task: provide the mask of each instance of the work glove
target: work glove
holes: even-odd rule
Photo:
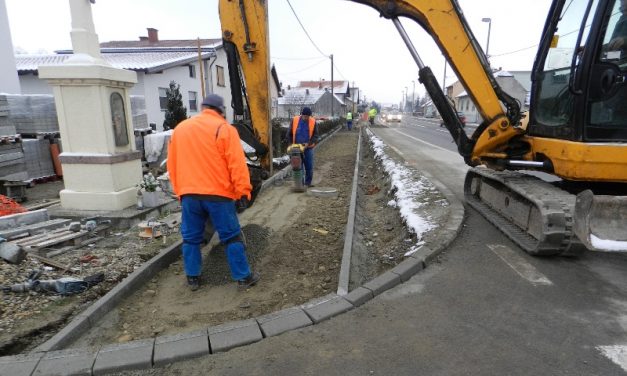
[[[237,213],[241,213],[246,209],[248,208],[250,203],[247,196],[243,195],[240,199],[236,201],[236,209]]]

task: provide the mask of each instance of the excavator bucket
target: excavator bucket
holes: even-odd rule
[[[590,189],[577,194],[576,200],[574,218],[574,232],[582,243],[584,243],[589,250],[623,252],[627,252],[627,196],[616,196],[594,195]]]

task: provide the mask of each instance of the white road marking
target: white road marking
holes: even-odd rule
[[[402,152],[397,148],[395,146],[389,145],[392,149],[400,155],[402,156],[403,154],[404,156],[403,152]]]
[[[492,244],[493,245],[486,245],[500,258],[518,274],[523,278],[535,285],[552,285],[553,283],[545,276],[529,263],[515,251],[504,245]]]
[[[598,346],[597,349],[605,356],[621,367],[625,371],[627,371],[627,345],[616,345],[612,346]]]
[[[400,131],[397,130],[393,130],[396,132],[412,139],[422,143],[441,150],[449,152],[453,152],[452,151],[447,149],[430,143],[422,140],[418,138],[412,136]]]

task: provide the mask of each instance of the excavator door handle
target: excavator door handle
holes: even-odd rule
[[[621,73],[619,69],[616,65],[608,63],[598,63],[592,69],[592,78],[590,82],[590,101],[600,101],[605,100],[615,95],[620,85],[625,82],[625,78]]]

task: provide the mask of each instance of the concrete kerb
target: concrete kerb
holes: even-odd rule
[[[59,333],[31,353],[0,358],[0,375],[32,375],[35,370],[41,375],[50,375],[55,370],[37,366],[44,360],[54,359],[59,364],[77,362],[80,368],[93,357],[94,361],[90,374],[100,374],[117,371],[158,366],[165,361],[176,361],[218,352],[253,343],[268,337],[321,322],[359,306],[387,290],[405,281],[428,265],[452,242],[459,231],[464,217],[464,207],[449,189],[431,177],[426,176],[446,197],[450,202],[451,214],[442,234],[447,239],[434,249],[424,246],[399,265],[343,296],[332,294],[311,301],[299,307],[294,307],[252,319],[224,324],[207,328],[207,341],[205,345],[204,331],[165,336],[122,344],[106,346],[94,353],[78,352],[74,349],[54,352],[50,351],[71,342],[78,331],[91,327],[111,308],[130,293],[137,286],[149,279],[158,268],[171,263],[167,257],[177,258],[181,242],[173,245],[161,253],[143,267],[137,270],[103,298],[110,294],[120,297],[106,299],[96,307],[87,310],[72,321],[63,335]],[[137,356],[129,356],[129,350],[137,351]],[[62,359],[66,353],[69,359]]]

